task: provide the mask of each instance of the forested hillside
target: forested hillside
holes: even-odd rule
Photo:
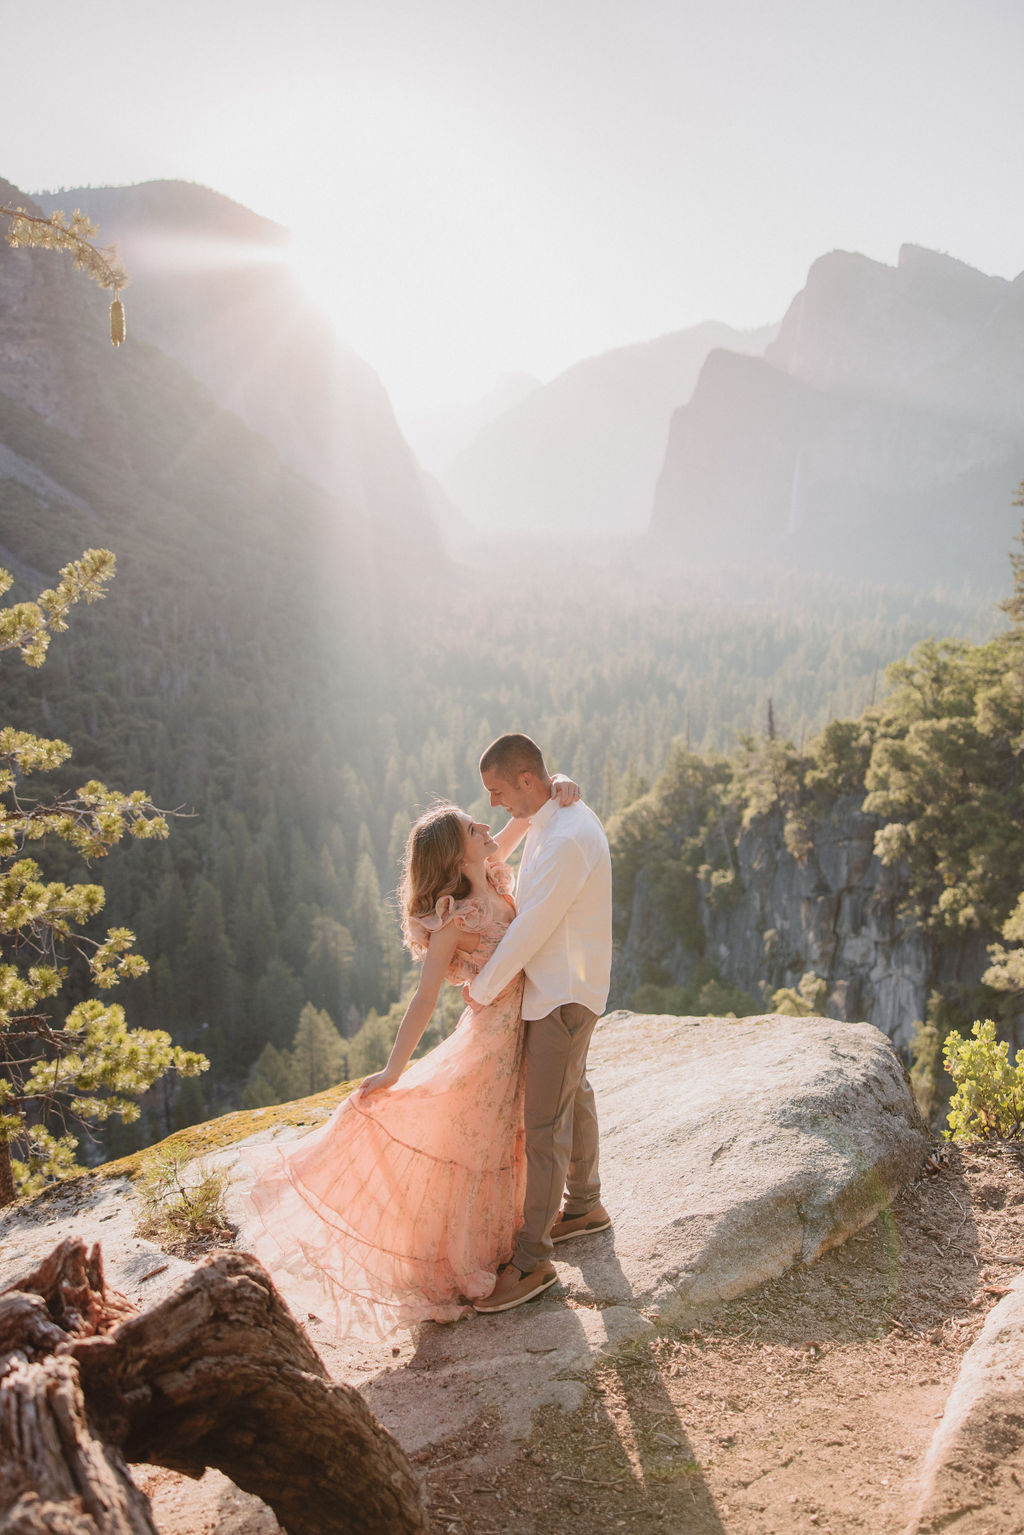
[[[936,1096],[941,1042],[950,1028],[966,1029],[975,1017],[992,1017],[1017,1046],[1024,1042],[1024,554],[1014,553],[1015,591],[1003,606],[1010,623],[986,643],[928,639],[888,669],[885,696],[852,718],[835,718],[802,747],[774,726],[744,737],[730,756],[690,753],[678,745],[652,790],[620,813],[611,826],[620,949],[616,1000],[658,1012],[750,1011],[764,1007],[873,1021],[915,1058],[925,1098]]]
[[[401,502],[406,531],[306,479],[178,362],[134,334],[128,289],[129,344],[114,354],[105,335],[105,300],[58,256],[0,247],[0,562],[15,571],[17,596],[33,595],[86,546],[112,548],[119,574],[105,603],[75,615],[40,675],[9,667],[0,676],[0,719],[71,743],[70,781],[144,787],[158,805],[181,812],[166,843],[125,847],[97,871],[109,895],[103,922],[131,925],[152,968],[123,993],[129,1017],[211,1057],[210,1073],[156,1093],[138,1127],[108,1135],[117,1150],[178,1122],[288,1091],[281,1051],[307,1091],[342,1073],[379,1064],[407,976],[388,899],[409,821],[438,794],[483,811],[475,760],[488,739],[505,727],[529,730],[605,816],[643,795],[679,742],[694,754],[731,749],[739,732],[761,732],[770,714],[798,744],[835,716],[857,714],[882,694],[881,670],[928,634],[987,635],[992,615],[978,600],[822,582],[704,586],[623,558],[610,570],[572,551],[559,561],[504,534],[489,571],[444,560],[413,499]],[[385,506],[394,483],[385,464],[379,493]],[[66,854],[46,850],[53,871],[65,868]]]

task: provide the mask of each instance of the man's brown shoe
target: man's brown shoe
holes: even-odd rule
[[[599,1204],[585,1214],[573,1217],[566,1217],[562,1211],[552,1227],[550,1235],[553,1243],[563,1242],[578,1236],[593,1234],[608,1229],[611,1225],[611,1217],[602,1205]]]
[[[557,1274],[552,1264],[542,1264],[530,1273],[524,1274],[512,1263],[503,1268],[490,1295],[483,1299],[473,1302],[474,1310],[483,1314],[497,1313],[512,1309],[537,1297],[557,1282]]]

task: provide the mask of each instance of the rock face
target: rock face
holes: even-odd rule
[[[704,361],[712,347],[731,347],[737,352],[760,353],[775,333],[774,326],[746,332],[713,322],[641,344],[620,348],[580,362],[488,424],[439,475],[448,494],[471,522],[501,526],[512,520],[518,528],[539,532],[614,537],[639,534],[646,528],[655,483],[665,452],[666,435],[673,411],[689,399]]]
[[[872,850],[879,820],[862,812],[859,796],[848,795],[812,822],[812,848],[802,863],[787,850],[781,816],[776,812],[758,817],[739,834],[734,879],[722,887],[698,887],[700,942],[722,979],[756,996],[798,983],[804,973],[813,972],[828,982],[827,1008],[834,1018],[868,1019],[902,1050],[909,1049],[916,1021],[924,1018],[931,989],[951,983],[976,984],[988,963],[985,937],[932,938],[900,912],[905,893],[897,870],[884,868]],[[650,878],[642,871],[636,879],[631,910],[622,914],[626,937],[615,967],[615,1000],[625,1001],[656,972],[670,984],[688,985],[700,958],[691,934],[684,940],[653,896]]]
[[[837,571],[848,577],[929,585],[940,579],[1001,584],[1000,560],[1018,525],[1011,503],[1024,450],[1024,275],[1011,283],[932,252],[905,245],[895,268],[849,253],[836,251],[815,261],[774,342],[759,360],[712,352],[690,403],[676,412],[654,501],[650,535],[656,547],[685,554],[688,563],[741,565],[769,559],[791,569]]]

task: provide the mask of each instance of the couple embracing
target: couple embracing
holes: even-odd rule
[[[273,1148],[247,1198],[242,1238],[271,1270],[286,1273],[312,1305],[330,1300],[339,1332],[378,1336],[423,1320],[451,1321],[473,1309],[484,1314],[511,1310],[554,1285],[553,1244],[608,1228],[611,1219],[599,1201],[597,1117],[585,1067],[591,1033],[608,997],[611,946],[611,875],[607,838],[571,780],[548,776],[540,750],[528,736],[501,735],[482,755],[479,771],[492,805],[511,817],[497,835],[453,805],[437,805],[417,821],[409,834],[399,895],[404,942],[423,969],[385,1069],[367,1078],[327,1122],[286,1151]],[[454,1033],[409,1067],[445,980],[462,986],[466,1007]],[[506,859],[526,837],[517,885]]]

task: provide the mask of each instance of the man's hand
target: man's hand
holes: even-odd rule
[[[477,1013],[484,1009],[485,1004],[481,1004],[471,996],[469,983],[464,983],[462,989],[463,998],[466,1005],[472,1012]]]
[[[551,797],[557,799],[559,806],[565,807],[579,801],[581,797],[580,786],[573,780],[562,774],[554,774],[552,778]]]

